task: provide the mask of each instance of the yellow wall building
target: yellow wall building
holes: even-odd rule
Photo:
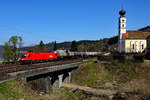
[[[147,45],[147,44],[146,40],[124,40],[126,41],[125,44],[125,51],[126,53],[135,52],[142,52],[146,49]]]
[[[118,49],[120,53],[137,53],[142,52],[148,48],[150,43],[150,41],[148,39],[150,36],[150,32],[137,31],[131,30],[126,30],[126,17],[123,15],[125,15],[125,11],[123,10],[122,10],[118,13],[120,14],[119,21],[119,36]]]

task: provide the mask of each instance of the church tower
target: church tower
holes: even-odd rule
[[[126,17],[124,16],[126,12],[123,10],[122,10],[118,13],[120,14],[119,21],[119,37],[120,35],[119,39],[122,39],[122,34],[126,33]]]
[[[126,34],[126,17],[124,16],[126,12],[124,12],[126,11],[122,9],[119,13],[120,14],[119,21],[119,35],[118,33],[119,45],[118,43],[119,47],[118,45],[119,49],[118,47],[120,54],[122,51],[122,36],[125,32]]]

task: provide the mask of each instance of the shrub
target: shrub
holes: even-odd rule
[[[118,53],[120,52],[114,52],[113,55],[113,60],[117,60],[121,62],[124,62],[125,60],[125,55],[123,54]]]

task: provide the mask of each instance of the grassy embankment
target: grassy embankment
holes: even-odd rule
[[[78,91],[74,94],[75,93],[71,93],[67,92],[70,91],[66,88],[59,89],[61,90],[59,91],[58,91],[51,93],[43,95],[39,95],[37,94],[26,86],[22,84],[15,80],[11,81],[10,81],[3,83],[0,84],[0,100],[81,100],[79,99],[83,98],[84,95],[82,95],[82,92]]]
[[[11,81],[10,81],[3,83],[0,84],[0,100],[38,100],[35,98],[37,97],[32,95],[35,95],[31,93],[33,92],[29,90],[25,85],[21,84],[18,82],[14,80],[13,80]]]
[[[144,62],[141,62],[133,60],[126,60],[122,62],[120,62],[117,60],[113,60],[103,64],[101,63],[93,63],[95,62],[84,63],[77,75],[73,81],[74,84],[78,84],[80,85],[92,87],[97,88],[101,88],[108,89],[108,88],[112,89],[116,89],[121,92],[125,92],[130,94],[126,97],[127,99],[125,100],[141,100],[140,98],[144,98],[142,100],[150,100],[150,69],[149,64],[150,66],[150,61],[148,60]],[[138,98],[140,99],[137,99]]]
[[[77,84],[82,85],[93,87],[104,87],[104,84],[107,82],[116,82],[118,84],[124,83],[133,79],[137,78],[139,74],[142,70],[144,68],[142,68],[140,63],[136,62],[136,63],[132,61],[127,61],[123,63],[119,63],[118,61],[110,61],[110,62],[102,64],[103,63],[98,63],[92,62],[84,63],[81,68],[74,80],[73,82]]]

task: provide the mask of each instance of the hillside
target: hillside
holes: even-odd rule
[[[71,43],[71,41],[67,41],[69,42],[65,42],[57,43],[57,49],[70,49]],[[77,46],[81,46],[79,45],[83,44],[85,45],[91,43],[99,42],[99,40],[80,40],[82,41],[77,41]],[[46,44],[46,46],[48,51],[52,51],[53,49],[53,43],[50,43]]]
[[[86,40],[76,41],[77,47],[78,47],[78,51],[84,51],[82,52],[87,51],[91,52],[94,51],[111,51],[116,49],[117,47],[118,38],[116,35],[115,37],[102,39],[100,40]],[[57,43],[57,49],[70,50],[71,48],[70,49],[72,41],[67,41],[69,42],[65,42]],[[53,51],[53,48],[54,42],[52,42],[44,45],[46,45],[46,51]],[[35,46],[29,47],[25,47],[24,46],[23,51],[27,51],[31,50],[36,52],[37,50],[37,45]]]
[[[100,39],[102,40],[83,40],[77,41],[78,51],[105,51],[105,52],[117,50],[117,48],[118,36],[113,36],[115,37]],[[71,43],[71,41],[64,41],[66,42],[57,43],[57,49],[70,49]],[[47,51],[53,51],[53,48],[54,42],[51,42],[46,44],[45,43]],[[29,51],[31,49],[35,50],[36,52],[37,46],[33,46],[31,47],[25,47],[21,50],[25,51]],[[147,27],[144,27],[140,29],[137,30],[145,32],[150,32],[150,26],[145,26]],[[3,46],[0,46],[0,59],[2,56],[2,50]]]

